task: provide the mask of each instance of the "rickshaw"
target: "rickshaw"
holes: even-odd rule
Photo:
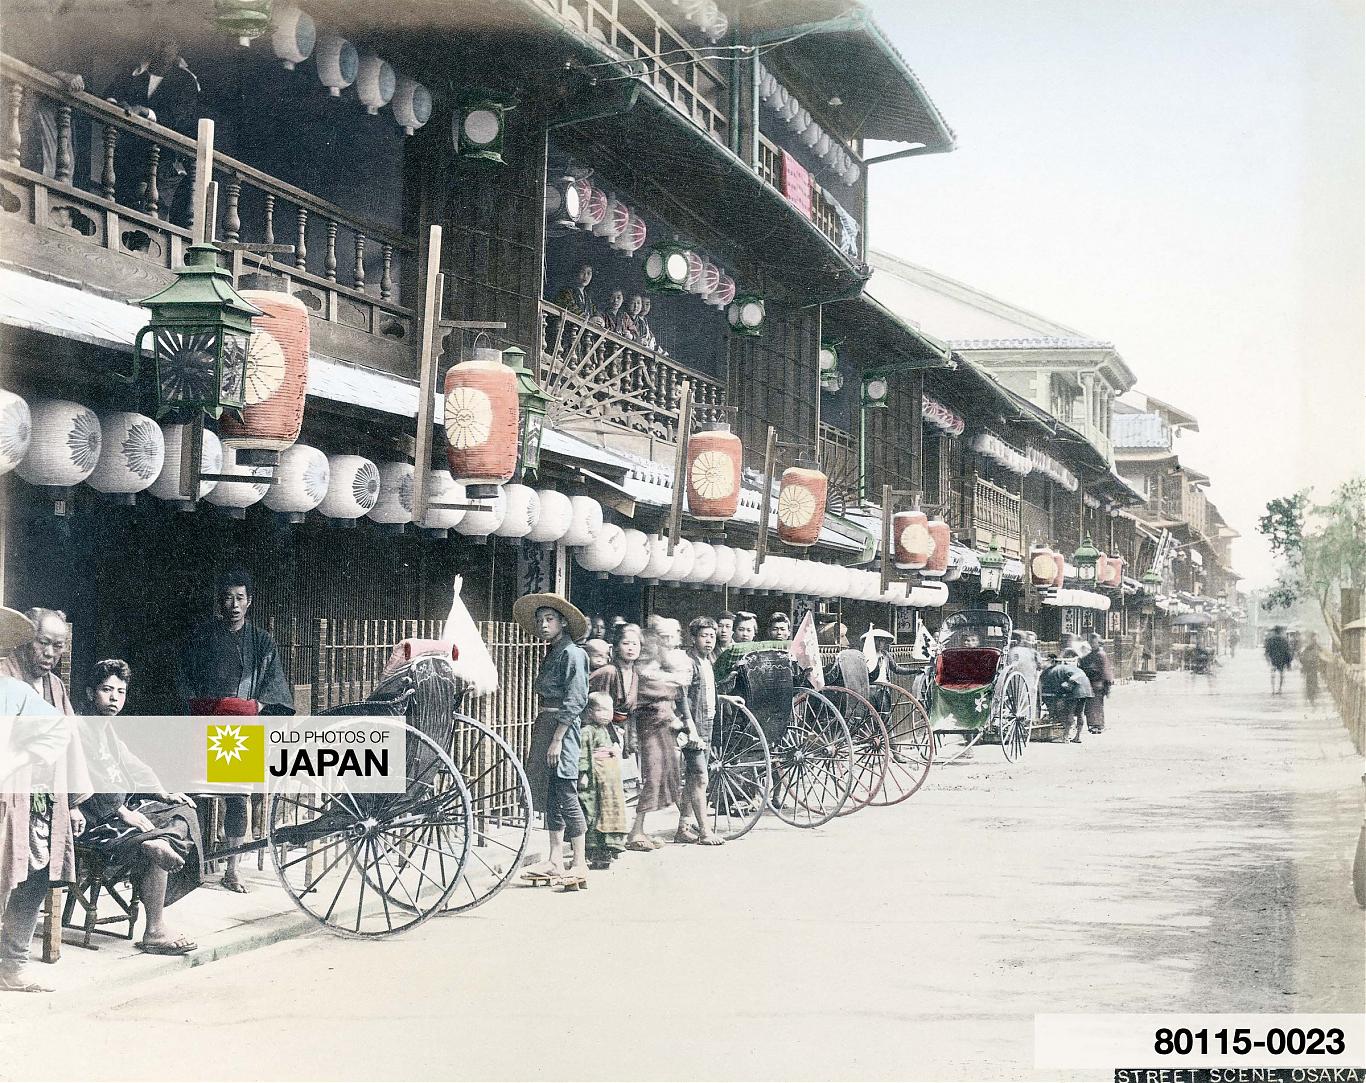
[[[948,616],[936,637],[931,664],[916,683],[917,698],[927,711],[934,742],[934,757],[941,762],[954,762],[986,736],[999,741],[1007,761],[1014,762],[1028,746],[1036,715],[1035,695],[1026,676],[1011,664],[1009,653],[1013,625],[1007,613],[974,609]]]

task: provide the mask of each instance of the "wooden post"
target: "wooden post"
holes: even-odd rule
[[[198,128],[194,179],[192,191],[192,244],[203,244],[209,240],[213,232],[213,224],[209,214],[209,186],[212,180],[214,133],[214,121],[201,118],[198,122]]]
[[[771,505],[771,495],[776,448],[776,429],[770,425],[767,430],[764,465],[764,472],[756,547],[755,568],[756,572],[761,566],[767,554],[767,541],[769,516]]]
[[[444,277],[440,272],[442,226],[432,223],[428,233],[426,262],[422,280],[424,300],[417,358],[419,373],[419,396],[417,409],[413,485],[413,521],[420,522],[428,510],[427,475],[430,465],[433,435],[432,417],[438,361],[437,335],[439,328]]]
[[[889,587],[889,552],[892,542],[892,517],[893,491],[891,485],[884,485],[882,492],[882,508],[880,569],[881,585],[881,592],[885,593]]]
[[[684,495],[686,484],[686,473],[687,445],[691,434],[692,414],[692,392],[691,381],[684,379],[681,384],[679,395],[679,415],[677,429],[677,441],[673,477],[673,496],[669,524],[667,552],[672,555],[679,539]]]
[[[48,893],[46,914],[43,921],[42,944],[42,958],[45,963],[56,963],[61,957],[61,931],[65,889],[61,887],[51,887]]]
[[[911,464],[911,488],[919,493],[924,493],[923,426],[924,376],[923,371],[916,369],[910,375],[910,416],[908,420],[910,427],[912,466]]]

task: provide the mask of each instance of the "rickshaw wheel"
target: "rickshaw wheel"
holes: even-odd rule
[[[470,795],[450,756],[427,735],[399,721],[369,719],[366,724],[376,728],[395,726],[405,732],[404,789],[397,793],[323,793],[304,779],[272,794],[269,806],[268,838],[277,877],[298,908],[327,930],[348,938],[384,937],[417,926],[438,912],[459,884],[470,846]]]
[[[890,743],[889,765],[882,791],[870,802],[875,806],[890,806],[904,801],[917,792],[927,779],[934,757],[934,739],[927,712],[917,699],[901,688],[887,682],[878,682],[876,688],[882,690],[890,706],[885,716]]]
[[[849,799],[839,813],[842,817],[869,806],[883,791],[891,757],[891,744],[883,716],[869,699],[847,687],[826,684],[821,691],[840,711],[849,730],[854,749],[854,784]]]
[[[833,703],[819,692],[800,689],[793,698],[790,719],[781,737],[772,748],[773,780],[768,803],[780,820],[793,826],[811,828],[823,825],[835,817],[848,799],[853,788],[855,771],[853,743],[844,719]]]
[[[522,763],[509,744],[489,727],[471,717],[456,714],[453,737],[452,758],[469,791],[471,802],[470,850],[464,869],[456,888],[442,907],[443,912],[463,912],[483,904],[504,888],[519,867],[532,830],[532,794]]]
[[[994,704],[994,723],[999,731],[1002,750],[1007,760],[1013,762],[1020,758],[1028,745],[1033,722],[1032,697],[1027,680],[1018,671],[1010,671],[1003,679]]]
[[[772,765],[770,752],[760,724],[744,704],[736,698],[720,696],[708,754],[708,780],[707,799],[712,830],[728,841],[741,837],[756,825],[764,812],[772,781]]]

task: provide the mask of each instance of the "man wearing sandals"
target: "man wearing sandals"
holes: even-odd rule
[[[53,683],[62,684],[52,671],[65,648],[67,633],[65,621],[51,611],[39,610],[36,622],[12,609],[0,607],[0,650],[17,650],[17,658],[5,658],[0,669],[0,991],[41,993],[54,991],[28,969],[31,944],[49,887],[76,881],[74,837],[85,829],[85,819],[77,806],[91,791],[74,718],[51,702]],[[35,678],[29,678],[35,656],[47,664]]]
[[[689,709],[688,729],[681,751],[684,772],[683,783],[678,800],[680,819],[674,839],[676,843],[698,843],[709,846],[720,845],[725,841],[712,830],[707,811],[707,793],[709,778],[707,764],[717,707],[717,692],[713,667],[718,623],[710,617],[701,616],[694,619],[688,627],[690,646],[687,655],[691,668],[691,683],[686,691]],[[696,825],[695,830],[689,823],[690,814]]]

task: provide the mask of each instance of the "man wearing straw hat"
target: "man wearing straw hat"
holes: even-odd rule
[[[41,908],[51,885],[74,882],[76,876],[74,838],[85,830],[85,819],[76,807],[92,793],[73,719],[47,701],[30,681],[12,676],[8,670],[0,675],[0,907],[0,991],[51,993],[52,989],[32,975],[27,966]],[[11,651],[31,647],[43,632],[33,621],[14,610],[0,607],[0,650]]]
[[[522,596],[513,605],[513,619],[522,629],[548,643],[550,647],[537,676],[536,689],[542,708],[534,724],[528,768],[545,778],[545,814],[550,846],[546,861],[525,871],[523,878],[532,882],[558,882],[566,891],[586,887],[585,817],[578,795],[581,723],[589,693],[587,655],[577,642],[588,634],[588,621],[579,609],[560,595],[547,593]],[[573,864],[566,874],[561,853],[566,839],[573,845]]]

